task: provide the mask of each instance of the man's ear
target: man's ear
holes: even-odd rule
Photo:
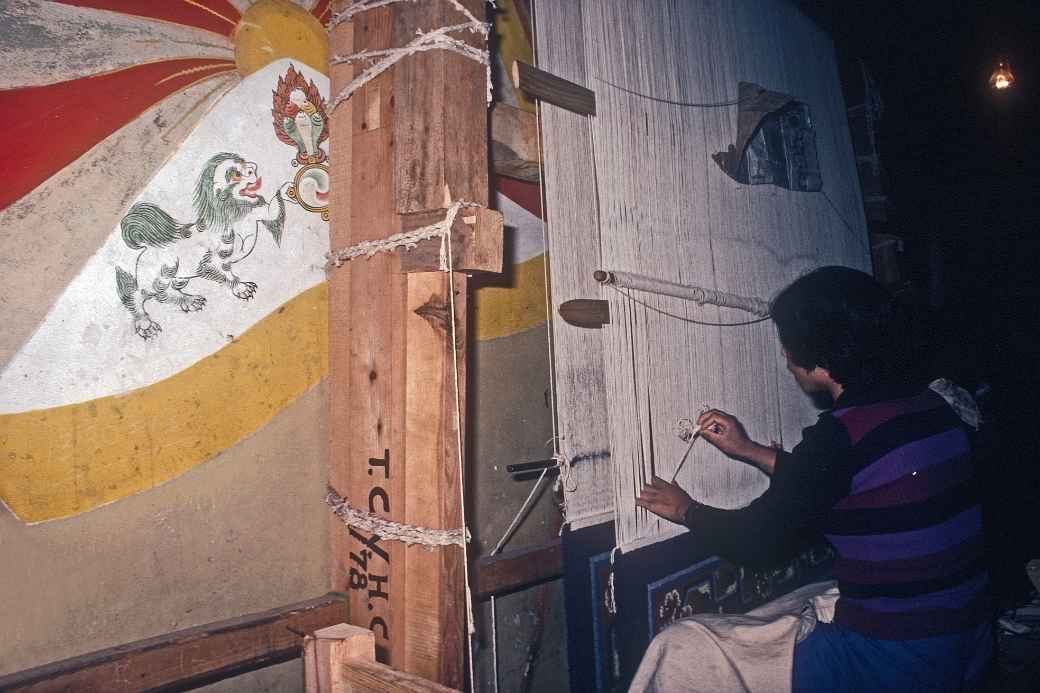
[[[816,366],[814,370],[817,373],[828,381],[837,384],[837,381],[832,377],[829,369],[821,364]]]

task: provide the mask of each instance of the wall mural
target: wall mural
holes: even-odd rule
[[[0,305],[6,328],[0,347],[0,499],[21,520],[32,523],[73,515],[165,482],[216,455],[261,427],[327,372],[327,314],[323,257],[328,248],[328,81],[327,0],[203,0],[156,2],[141,0],[30,1],[0,5],[0,49],[10,67],[0,79],[0,109],[5,121],[0,220],[12,232],[0,240],[0,272],[10,270],[14,293]]]
[[[0,302],[0,502],[24,522],[33,523],[75,515],[174,479],[251,435],[327,373],[327,295],[321,263],[328,246],[329,169],[327,0],[26,0],[0,5],[0,51],[6,58],[0,78],[0,112],[3,116],[0,203],[0,269],[12,290]],[[478,289],[474,297],[476,339],[488,343],[524,334],[545,323],[544,261],[536,186],[505,182],[496,199],[513,233],[510,282]],[[511,29],[507,59],[527,44],[513,14]],[[522,106],[510,89],[498,95]]]

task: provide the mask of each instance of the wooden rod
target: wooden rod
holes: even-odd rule
[[[559,578],[563,575],[563,564],[562,545],[559,538],[545,544],[504,552],[494,556],[486,556],[479,558],[474,567],[474,580],[473,591],[477,600],[484,601],[491,597],[510,593]]]
[[[521,61],[514,61],[512,70],[514,85],[530,96],[581,115],[596,115],[596,97],[595,92],[575,83],[556,76]]]

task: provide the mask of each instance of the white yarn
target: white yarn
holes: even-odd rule
[[[436,546],[456,545],[464,548],[469,539],[469,532],[465,528],[455,529],[434,529],[392,521],[354,507],[333,489],[329,488],[324,501],[332,507],[333,511],[346,524],[377,535],[383,539],[401,541],[408,545],[415,544],[431,549]]]

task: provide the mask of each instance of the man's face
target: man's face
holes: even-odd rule
[[[818,393],[828,390],[826,376],[819,367],[814,367],[811,371],[799,366],[793,362],[785,348],[783,351],[786,361],[786,368],[791,372],[802,391],[808,394]]]

